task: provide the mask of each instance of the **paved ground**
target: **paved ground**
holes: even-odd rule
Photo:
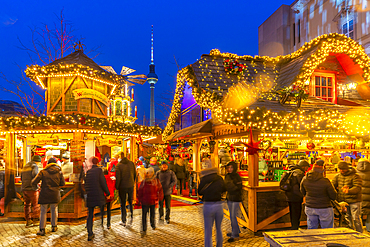
[[[147,235],[142,238],[140,233],[141,221],[141,209],[134,210],[134,221],[131,227],[124,227],[119,225],[120,219],[120,215],[116,212],[112,219],[112,227],[109,231],[106,227],[106,221],[103,229],[100,225],[100,220],[98,216],[94,223],[95,240],[87,242],[87,234],[84,221],[72,223],[59,223],[57,232],[51,232],[51,228],[50,223],[47,224],[45,236],[36,236],[39,227],[25,228],[25,222],[2,222],[0,225],[0,246],[159,246],[163,247],[168,246],[203,246],[204,234],[203,229],[202,206],[173,207],[171,214],[171,224],[157,224],[157,230],[152,230],[149,224],[148,226]],[[243,228],[239,240],[233,243],[228,243],[226,233],[230,231],[230,221],[224,218],[222,226],[224,235],[224,246],[269,246],[267,242],[261,237],[254,236],[249,234]]]

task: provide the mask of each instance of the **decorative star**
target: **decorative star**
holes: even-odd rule
[[[246,151],[246,153],[247,151],[249,155],[252,155],[257,154],[258,150],[262,150],[259,148],[259,144],[264,140],[262,138],[260,141],[256,142],[253,141],[252,129],[250,126],[250,134],[248,143],[244,144],[248,147]]]

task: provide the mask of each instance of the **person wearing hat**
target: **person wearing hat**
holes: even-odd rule
[[[313,166],[312,171],[308,172],[302,180],[300,187],[300,192],[306,197],[305,204],[305,212],[307,216],[307,229],[317,229],[320,223],[321,228],[334,228],[334,212],[333,208],[331,204],[331,200],[335,200],[337,195],[336,191],[333,186],[329,179],[323,176],[324,170],[324,160],[317,160]]]
[[[69,177],[73,172],[73,164],[74,163],[70,162],[70,153],[71,152],[67,151],[62,155],[62,160],[61,167],[64,178],[67,181],[69,181]]]
[[[171,223],[170,222],[170,212],[171,198],[172,190],[177,181],[175,173],[172,170],[168,169],[168,164],[166,161],[162,161],[162,163],[161,170],[156,173],[156,176],[159,180],[162,186],[164,196],[163,200],[159,200],[159,219],[163,221],[164,212],[163,208],[164,209],[163,204],[165,201],[166,212],[165,219],[167,224]]]
[[[349,204],[346,211],[345,218],[349,224],[349,227],[359,232],[363,232],[361,216],[362,192],[362,180],[360,176],[355,169],[350,168],[349,164],[344,161],[340,161],[338,165],[339,173],[335,175],[332,181],[333,186],[337,191],[337,202],[345,202]]]
[[[104,207],[106,203],[106,198],[110,200],[110,192],[103,174],[103,170],[98,166],[99,161],[97,157],[93,156],[89,158],[89,162],[93,164],[91,168],[87,172],[84,179],[85,183],[86,201],[86,205],[88,208],[87,229],[88,233],[88,241],[91,241],[95,236],[93,232],[93,223],[94,209],[97,205],[100,209],[101,215],[101,224],[103,227],[104,213]]]
[[[307,169],[311,166],[309,164],[306,160],[300,160],[298,164],[296,165],[290,165],[289,168],[292,173],[293,173],[291,179],[291,185],[292,189],[288,191],[285,191],[286,199],[288,203],[291,223],[291,229],[294,230],[298,230],[300,224],[301,212],[302,210],[303,196],[300,190],[300,185],[303,178]]]
[[[39,192],[38,191],[38,185],[32,185],[31,183],[33,179],[37,176],[38,172],[38,165],[41,164],[41,157],[38,155],[34,155],[31,160],[31,161],[26,164],[23,168],[21,172],[21,179],[22,183],[21,188],[23,194],[24,206],[24,211],[26,222],[26,227],[30,227],[34,225],[38,225],[39,216],[40,210],[40,206],[38,203]],[[32,207],[32,216],[31,213],[31,205]]]
[[[154,169],[150,167],[146,171],[146,177],[139,187],[138,192],[138,198],[141,203],[142,207],[142,235],[146,235],[147,225],[147,215],[150,211],[150,223],[153,230],[157,229],[156,228],[155,221],[155,205],[157,201],[163,201],[163,189],[159,179],[155,177]]]
[[[31,184],[35,187],[41,180],[41,188],[38,200],[38,203],[41,204],[39,231],[37,235],[45,236],[45,232],[47,213],[48,206],[50,205],[51,222],[52,228],[52,232],[57,231],[58,209],[58,204],[61,200],[60,187],[65,185],[65,181],[60,167],[57,163],[56,158],[50,158],[46,167],[41,171],[37,175],[32,181]]]
[[[56,160],[56,164],[60,166],[61,164],[61,163],[58,159],[53,156],[53,154],[52,150],[48,150],[45,154],[45,159],[43,163],[42,164],[43,168],[45,168],[48,164],[48,162],[50,158],[54,158]]]
[[[366,159],[362,158],[358,160],[357,171],[358,173],[362,179],[362,210],[361,214],[363,215],[367,215],[367,218],[365,224],[367,231],[370,232],[370,162]]]
[[[217,175],[218,168],[208,168],[201,171],[201,178],[200,183],[198,188],[198,192],[202,197],[203,202],[204,232],[204,247],[212,247],[212,230],[214,222],[216,226],[216,238],[217,246],[222,246],[223,240],[221,225],[223,218],[223,203],[221,199],[222,193],[226,192],[226,189],[224,181],[221,176]]]

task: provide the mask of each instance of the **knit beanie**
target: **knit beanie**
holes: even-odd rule
[[[338,165],[338,169],[347,170],[349,169],[349,164],[347,162],[341,161],[340,161]]]

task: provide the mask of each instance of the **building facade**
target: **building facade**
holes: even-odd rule
[[[276,56],[289,54],[297,50],[307,42],[323,34],[335,33],[344,34],[348,37],[353,39],[363,46],[367,54],[370,54],[370,2],[366,0],[296,0],[289,6],[284,4],[270,16],[264,23],[259,26],[259,56]]]

